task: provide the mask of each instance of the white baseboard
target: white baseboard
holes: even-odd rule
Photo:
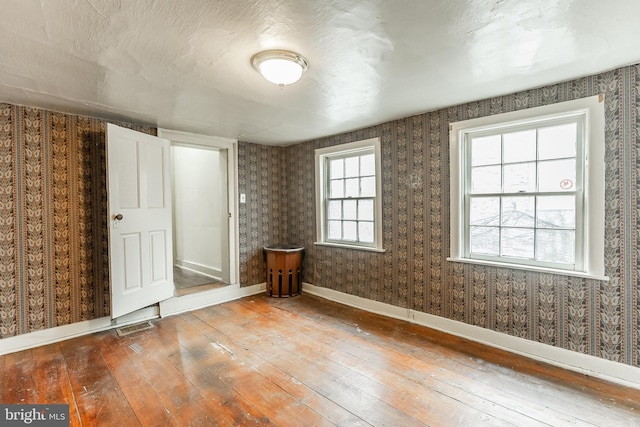
[[[41,346],[126,325],[140,322],[164,316],[173,315],[261,293],[266,291],[266,282],[251,286],[241,287],[237,284],[194,294],[171,298],[154,305],[114,319],[107,317],[84,321],[19,335],[17,336],[0,339],[0,355],[8,354]]]
[[[62,341],[80,336],[98,332],[159,317],[159,311],[157,306],[151,306],[120,317],[116,319],[105,317],[65,325],[6,338],[0,340],[0,355],[8,354]]]
[[[640,389],[640,368],[516,337],[457,321],[383,303],[304,283],[302,291],[313,295],[378,314],[414,323],[537,360],[556,366],[630,387]],[[266,283],[243,287],[233,285],[209,291],[169,299],[160,303],[160,307],[151,306],[113,320],[108,317],[89,320],[6,338],[0,340],[0,355],[16,352],[126,325],[164,316],[173,315],[265,292]]]
[[[217,280],[222,280],[222,270],[217,268],[184,260],[176,260],[175,265],[180,268],[190,271],[213,278]]]
[[[383,303],[325,288],[315,286],[307,283],[303,283],[303,292],[374,313],[389,317],[407,321],[517,354],[566,369],[629,387],[640,389],[640,368],[540,343],[513,336],[449,319]]]
[[[160,302],[160,316],[164,317],[198,309],[249,296],[261,293],[266,291],[266,283],[262,283],[255,285],[242,287],[238,284],[230,285],[224,287],[182,296],[174,297]]]

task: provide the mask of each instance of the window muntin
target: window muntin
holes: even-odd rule
[[[582,190],[584,115],[580,114],[560,119],[546,119],[527,124],[466,133],[464,144],[468,184],[465,188],[465,213],[466,257],[501,261],[524,262],[535,265],[582,270],[580,249],[581,233],[577,219],[582,213],[584,194]]]
[[[604,95],[599,95],[586,98],[450,123],[450,208],[450,261],[508,267],[602,280],[610,280],[604,273],[604,162],[605,140]],[[512,243],[517,236],[530,244],[520,245]],[[471,157],[470,138],[474,138],[475,156]],[[558,250],[550,242],[560,242],[566,245]],[[472,249],[472,220],[475,242]],[[518,147],[505,143],[519,141]],[[476,177],[472,187],[471,169]],[[577,130],[575,144],[571,134]]]
[[[371,150],[361,152],[349,155],[330,157],[325,158],[326,174],[329,178],[328,198],[325,204],[328,234],[327,241],[374,244],[374,203],[376,194],[375,181],[375,153]]]
[[[352,247],[373,250],[382,250],[381,239],[381,221],[380,146],[378,138],[361,141],[316,150],[316,166],[317,222],[318,244],[323,244]]]

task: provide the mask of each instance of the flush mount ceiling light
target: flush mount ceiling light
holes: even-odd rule
[[[263,75],[265,79],[281,87],[297,82],[308,67],[308,62],[304,57],[294,52],[285,50],[268,50],[257,53],[251,58],[251,62],[254,68]]]

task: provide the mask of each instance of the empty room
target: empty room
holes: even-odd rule
[[[640,1],[291,0],[7,0],[0,21],[0,426],[636,426],[640,425],[640,25]]]

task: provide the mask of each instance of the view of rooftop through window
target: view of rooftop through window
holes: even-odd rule
[[[468,221],[470,228],[470,254],[524,259],[565,264],[575,264],[576,227],[581,181],[576,168],[577,163],[579,130],[578,121],[574,118],[570,122],[523,129],[471,136],[468,149],[470,170]]]

